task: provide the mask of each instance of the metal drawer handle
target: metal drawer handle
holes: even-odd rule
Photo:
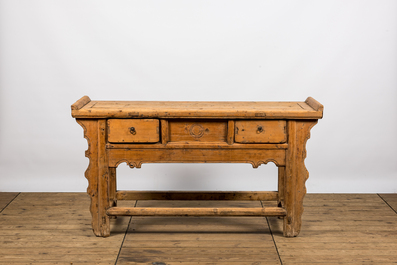
[[[129,129],[131,134],[134,135],[136,134],[136,131],[134,127],[130,127]]]
[[[256,133],[258,134],[263,132],[264,130],[262,126],[258,126],[257,129]]]

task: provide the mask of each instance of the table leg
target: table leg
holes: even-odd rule
[[[117,188],[116,175],[116,168],[109,168],[109,191],[110,207],[116,207],[117,205],[116,192]]]
[[[105,146],[106,146],[106,120],[104,119],[97,120],[83,119],[77,119],[77,122],[84,128],[84,136],[87,140],[88,144],[88,148],[85,156],[89,158],[89,165],[85,173],[88,183],[87,193],[90,195],[91,201],[90,211],[92,216],[92,227],[95,235],[105,237],[110,235],[110,229],[109,216],[105,213],[110,206],[109,193],[109,171]]]
[[[284,217],[284,224],[283,226],[284,236],[289,237],[293,237],[299,234],[301,227],[301,218],[303,211],[303,199],[306,193],[305,183],[308,178],[308,172],[303,161],[306,157],[306,143],[310,136],[310,130],[317,122],[317,120],[305,120],[303,121],[288,121],[287,127],[288,131],[288,147],[286,159],[284,194],[285,209],[287,210],[287,216]]]
[[[278,207],[282,207],[284,202],[284,195],[285,177],[285,167],[281,166],[279,166],[278,169]]]

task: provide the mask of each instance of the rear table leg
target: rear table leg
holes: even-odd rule
[[[116,168],[109,168],[109,191],[110,207],[115,207],[117,206],[116,189],[117,191],[116,173]]]
[[[282,166],[278,167],[278,207],[282,207],[283,205],[284,198],[284,194],[285,176],[285,167],[280,167]]]
[[[116,168],[109,168],[109,197],[110,207],[117,207],[117,203],[116,192],[117,188],[116,177]],[[117,219],[117,216],[110,216],[111,219]]]

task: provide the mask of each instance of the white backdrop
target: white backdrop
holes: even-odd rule
[[[308,192],[397,192],[397,0],[326,1],[172,1],[63,1],[41,0],[31,1],[1,0],[0,5],[0,191],[85,191],[87,182],[83,174],[89,161],[83,156],[87,146],[82,129],[70,116],[70,105],[85,94],[93,100],[149,100],[302,101],[311,95],[325,106],[324,118],[312,130],[312,138],[307,142],[308,156],[305,163],[311,175],[307,183]],[[270,163],[254,170],[249,164],[144,164],[141,169],[130,169],[123,163],[118,170],[118,185],[124,189],[249,190],[272,189],[276,187],[276,166]]]

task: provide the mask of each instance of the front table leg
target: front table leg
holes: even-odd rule
[[[287,214],[284,218],[283,226],[284,236],[289,237],[293,237],[299,234],[301,227],[301,218],[303,211],[303,199],[306,193],[305,183],[308,178],[308,172],[303,161],[306,157],[306,143],[310,136],[310,130],[317,122],[317,120],[300,120],[298,121],[288,121],[287,128],[288,126],[288,148],[286,158],[286,163],[284,185],[284,197],[285,207],[287,211]]]
[[[87,140],[88,144],[88,149],[85,156],[89,158],[89,165],[85,173],[88,183],[87,193],[90,195],[91,201],[90,211],[92,216],[92,227],[95,235],[98,236],[106,237],[110,235],[110,227],[109,216],[105,213],[110,206],[109,191],[109,171],[105,146],[106,146],[106,120],[104,119],[95,120],[85,119],[77,119],[77,122],[84,128],[84,136]]]

